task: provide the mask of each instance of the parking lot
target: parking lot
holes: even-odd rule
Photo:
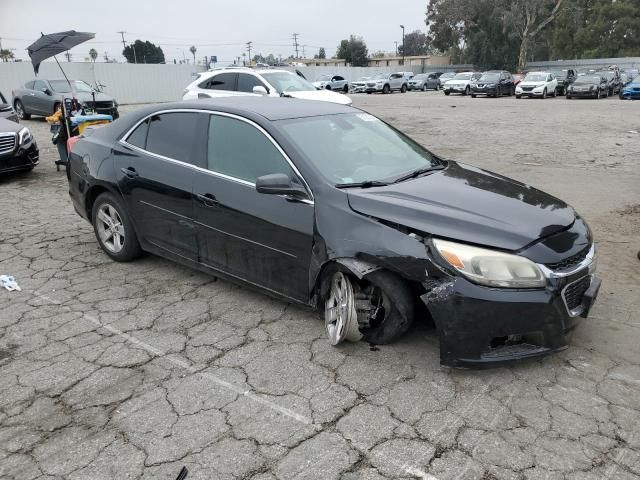
[[[100,250],[91,227],[72,210],[64,172],[55,170],[56,151],[43,118],[25,121],[40,143],[41,163],[32,173],[1,177],[0,274],[14,275],[22,292],[0,291],[0,478],[19,479],[175,479],[183,465],[190,469],[188,479],[373,479],[389,478],[458,479],[640,479],[640,229],[640,104],[616,99],[590,100],[445,97],[440,91],[386,95],[353,95],[355,105],[383,118],[445,158],[456,159],[523,181],[557,196],[571,204],[591,224],[599,249],[598,272],[604,283],[590,316],[572,332],[570,349],[544,359],[498,369],[475,371],[440,368],[437,333],[423,321],[393,345],[373,347],[361,342],[331,347],[326,340],[321,315],[151,256],[129,264],[112,263]]]

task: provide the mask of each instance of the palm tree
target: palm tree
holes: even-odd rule
[[[93,63],[94,61],[94,64],[98,56],[98,51],[93,48],[91,48],[89,52],[90,57]]]
[[[197,49],[195,46],[191,46],[190,49],[189,49],[193,56],[194,62],[194,66],[196,62],[195,57],[195,56]]]
[[[7,62],[10,60],[15,58],[15,56],[12,50],[7,49],[4,49],[0,50],[0,58],[3,62]]]

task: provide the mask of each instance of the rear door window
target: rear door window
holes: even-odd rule
[[[146,149],[146,143],[148,128],[148,120],[146,120],[141,124],[127,137],[126,142],[132,145],[142,149]]]
[[[198,120],[198,114],[189,112],[171,112],[152,116],[149,124],[145,150],[165,157],[193,164],[191,153],[193,149]]]
[[[232,91],[236,89],[236,85],[237,73],[222,73],[212,77],[205,82],[200,85],[201,88],[212,90],[219,90]]]
[[[34,82],[35,81],[28,81],[24,86],[25,89],[33,90]]]

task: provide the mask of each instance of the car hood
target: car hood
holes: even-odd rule
[[[24,126],[12,121],[10,121],[0,116],[0,132],[5,133],[18,133]]]
[[[449,162],[448,168],[419,178],[387,186],[368,189],[353,189],[348,192],[349,204],[355,212],[411,228],[435,236],[513,251],[519,250],[541,238],[546,237],[570,227],[576,219],[574,210],[559,199],[519,182],[467,165]]]
[[[528,86],[529,87],[536,87],[543,86],[548,82],[542,81],[535,82],[533,81],[523,81],[518,84],[518,85],[522,87]]]
[[[322,87],[331,82],[328,81],[316,81],[311,83],[316,87]]]
[[[312,90],[310,91],[304,91],[288,92],[287,95],[294,98],[312,100],[326,101],[345,105],[352,105],[352,100],[346,95],[327,90]]]
[[[626,89],[640,88],[640,82],[633,82],[631,83],[627,84],[623,87]]]

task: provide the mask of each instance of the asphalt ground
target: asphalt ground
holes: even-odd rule
[[[32,173],[0,177],[0,274],[14,274],[23,291],[0,291],[0,479],[174,479],[184,465],[189,469],[188,479],[372,479],[389,478],[458,479],[640,479],[640,262],[636,255],[640,247],[640,102],[551,99],[531,100],[446,97],[438,91],[387,95],[353,95],[355,105],[385,119],[441,155],[501,173],[540,188],[569,202],[590,223],[599,247],[598,273],[604,283],[591,315],[572,332],[568,351],[519,365],[483,371],[441,369],[435,331],[422,321],[395,344],[372,349],[364,343],[329,346],[320,315],[149,255],[128,265],[111,262],[99,249],[91,227],[74,212],[68,197],[66,177],[53,166],[57,154],[43,119],[24,121],[39,141],[42,162]]]

